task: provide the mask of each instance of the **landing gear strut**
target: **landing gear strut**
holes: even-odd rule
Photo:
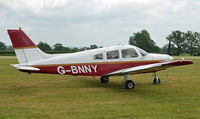
[[[160,84],[160,80],[156,75],[156,73],[153,74],[154,77],[153,84],[158,85]]]
[[[102,76],[100,79],[102,83],[108,83],[109,81],[109,76]]]
[[[124,80],[122,84],[123,84],[123,86],[127,89],[131,89],[135,87],[135,83],[131,80],[129,78],[129,74],[125,74],[124,77],[125,80]]]

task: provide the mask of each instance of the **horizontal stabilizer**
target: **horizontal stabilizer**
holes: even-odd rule
[[[11,66],[12,66],[18,69],[18,70],[29,71],[39,71],[41,69],[37,68],[28,66],[21,66],[18,64],[11,64]]]

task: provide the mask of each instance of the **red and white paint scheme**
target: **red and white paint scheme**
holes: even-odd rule
[[[12,42],[19,64],[11,64],[16,68],[21,71],[31,73],[44,73],[55,74],[68,75],[97,76],[101,76],[101,83],[108,83],[110,76],[119,75],[124,77],[124,88],[129,89],[136,87],[133,81],[128,79],[130,74],[151,73],[155,73],[154,77],[153,84],[160,84],[160,79],[156,76],[155,72],[171,67],[190,64],[194,63],[192,61],[182,60],[172,61],[173,59],[171,56],[163,54],[158,54],[148,53],[141,49],[137,47],[129,45],[118,45],[79,52],[74,53],[56,54],[49,54],[45,53],[39,49],[23,31],[19,27],[19,30],[8,30],[8,33]]]

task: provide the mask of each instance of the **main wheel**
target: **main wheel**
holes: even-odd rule
[[[153,81],[153,84],[158,85],[160,84],[160,79],[157,77],[155,77]]]
[[[133,81],[131,80],[127,80],[125,83],[125,88],[127,89],[131,89],[135,87],[135,85]]]
[[[107,76],[102,76],[100,79],[102,83],[108,83],[109,81],[109,77]]]

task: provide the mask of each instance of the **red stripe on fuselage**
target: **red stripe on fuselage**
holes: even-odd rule
[[[140,61],[122,62],[108,62],[94,63],[90,63],[72,64],[66,64],[48,65],[36,65],[32,66],[40,69],[41,70],[35,73],[42,73],[57,74],[74,75],[91,76],[102,76],[108,74],[108,73],[123,69],[139,66],[149,64],[158,63],[163,61]]]

